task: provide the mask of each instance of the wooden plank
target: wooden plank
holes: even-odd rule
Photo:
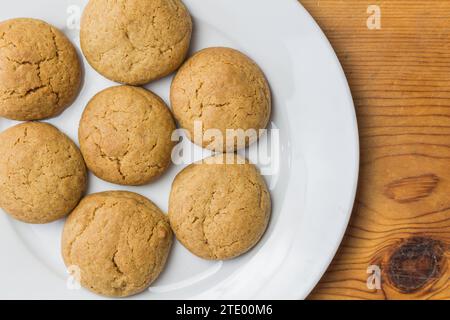
[[[361,154],[361,169],[358,195],[350,225],[340,249],[331,266],[309,298],[316,299],[450,299],[450,42],[450,1],[426,0],[386,0],[382,1],[348,0],[300,0],[326,33],[338,55],[348,78],[354,98],[360,128]],[[367,11],[370,5],[378,5],[381,11],[381,29],[368,29],[367,22],[375,11]],[[381,269],[381,286],[376,288],[376,265]]]

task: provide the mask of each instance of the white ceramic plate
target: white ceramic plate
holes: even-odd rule
[[[304,299],[320,279],[333,257],[340,243],[348,222],[354,199],[357,181],[359,155],[357,126],[352,98],[344,74],[332,48],[315,22],[296,0],[185,0],[195,22],[192,52],[210,46],[230,46],[245,52],[259,64],[267,75],[273,92],[274,108],[272,128],[279,128],[279,145],[271,134],[264,138],[272,142],[273,153],[268,163],[255,158],[255,145],[249,155],[263,170],[270,185],[273,202],[273,214],[269,228],[261,242],[249,253],[232,261],[212,262],[201,260],[176,243],[170,256],[167,268],[149,290],[132,298],[139,299],[284,299]],[[0,298],[54,299],[100,298],[85,290],[73,285],[60,256],[60,237],[63,221],[45,225],[29,225],[17,222],[1,212],[0,217]],[[0,20],[16,17],[31,17],[43,19],[62,29],[79,48],[77,20],[86,0],[14,0],[2,5]],[[115,84],[98,75],[84,60],[85,78],[82,91],[75,103],[59,117],[49,120],[76,141],[78,124],[82,112],[89,99],[100,90]],[[184,166],[174,166],[157,182],[144,187],[124,188],[104,182],[90,175],[89,192],[124,189],[138,192],[152,199],[160,208],[167,211],[170,186],[174,177]],[[170,77],[147,86],[168,102]],[[12,126],[16,122],[0,119],[0,130]],[[196,158],[203,156],[197,147]]]

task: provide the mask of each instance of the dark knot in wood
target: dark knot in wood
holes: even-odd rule
[[[445,259],[444,258],[445,247],[442,242],[430,238],[422,237],[414,237],[409,239],[394,250],[388,261],[388,265],[387,273],[390,284],[395,288],[404,293],[412,293],[418,291],[427,284],[438,279],[442,273]]]

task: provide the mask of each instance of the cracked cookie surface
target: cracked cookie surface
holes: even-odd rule
[[[107,0],[90,0],[82,15],[80,36],[82,50],[92,67],[104,76],[116,82],[133,85],[141,85],[163,77],[175,71],[183,62],[189,49],[192,31],[192,23],[190,15],[183,3],[179,0],[119,0],[115,1]]]
[[[156,205],[143,196],[131,192],[113,191],[94,194],[85,197],[69,216],[65,224],[62,239],[62,255],[67,267],[74,266],[78,267],[80,271],[80,282],[84,287],[102,295],[116,297],[124,297],[139,293],[147,288],[159,275],[163,269],[172,244],[173,237],[167,218]]]
[[[79,138],[82,153],[88,167],[95,175],[104,180],[121,185],[143,185],[153,180],[159,176],[167,169],[171,162],[171,152],[174,144],[171,140],[171,136],[176,127],[169,109],[160,98],[146,89],[128,86],[116,86],[105,90],[96,95],[87,106],[80,121]]]
[[[19,18],[5,21],[0,23],[0,116],[16,120],[37,120],[56,116],[72,103],[78,93],[81,79],[81,69],[79,60],[75,49],[66,36],[54,27],[41,20],[25,18]]]
[[[267,227],[271,212],[271,200],[266,184],[255,166],[243,159],[232,156],[235,160],[240,159],[242,163],[217,163],[223,159],[225,155],[219,155],[191,165],[179,173],[173,183],[169,203],[169,217],[171,226],[178,240],[190,251],[201,258],[215,260],[224,260],[236,257],[248,251],[260,240]]]
[[[54,221],[68,214],[75,207],[85,191],[86,185],[86,168],[82,157],[77,147],[70,139],[57,129],[49,124],[32,122],[17,125],[0,133],[0,207],[16,219],[30,223],[46,223]]]
[[[171,88],[171,103],[175,117],[183,128],[187,130],[192,141],[206,148],[218,151],[226,150],[231,151],[242,148],[256,140],[259,135],[259,130],[266,128],[271,114],[271,97],[269,85],[261,69],[248,57],[236,50],[228,48],[208,48],[198,52],[183,65],[174,78]],[[232,137],[225,140],[227,129],[242,130],[247,131],[248,136],[240,142]],[[212,132],[212,137],[208,137],[206,131],[210,129],[218,129],[222,135],[224,141],[219,141],[213,137],[216,135]],[[196,121],[201,121],[203,136],[199,138],[194,136],[194,126]]]

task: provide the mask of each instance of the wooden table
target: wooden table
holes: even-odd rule
[[[311,295],[310,299],[450,299],[450,62],[450,1],[436,0],[300,0],[322,28],[336,50],[347,76],[353,95],[359,123],[361,148],[361,168],[359,188],[352,219],[341,247],[330,268]],[[367,19],[371,28],[376,27],[376,8],[369,5],[379,5],[382,29],[368,29]]]

